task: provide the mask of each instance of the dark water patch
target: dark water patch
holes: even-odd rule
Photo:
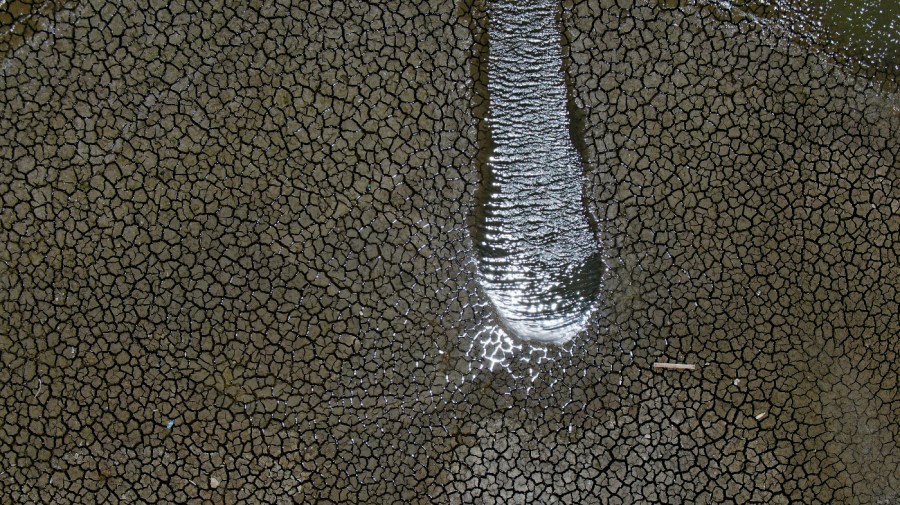
[[[884,83],[887,91],[895,90],[900,71],[900,3],[893,0],[719,0],[710,4],[711,8],[721,8],[720,14],[725,14],[733,22],[737,23],[743,18],[750,18],[764,24],[774,23],[796,42],[822,50],[853,72]],[[679,0],[662,0],[658,2],[661,7],[676,7],[686,3]]]
[[[891,75],[895,78],[900,76],[900,2],[893,0],[798,0],[795,8],[800,16],[807,18],[810,24],[821,26],[821,38],[831,48],[847,55],[849,59],[869,69]]]
[[[485,179],[472,222],[482,284],[507,330],[523,339],[547,342],[565,342],[582,330],[597,297],[604,268],[594,220],[587,213],[583,193],[584,143],[576,140],[583,127],[583,116],[578,111],[565,78],[559,5],[548,0],[532,0],[524,2],[495,2],[487,5],[487,56],[476,75],[486,75],[487,114],[482,123],[480,162]]]

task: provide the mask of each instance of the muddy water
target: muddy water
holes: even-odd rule
[[[479,281],[478,255],[469,220],[480,204],[488,78],[480,62],[489,52],[489,7],[480,3],[384,1],[222,4],[214,2],[75,2],[35,16],[37,32],[2,58],[0,74],[0,502],[425,503],[895,503],[900,492],[897,409],[898,291],[900,108],[892,80],[872,80],[757,16],[707,3],[606,1],[562,3],[559,25],[572,143],[580,155],[586,213],[597,218],[608,268],[583,331],[562,345],[527,341],[503,331],[497,309]],[[654,369],[655,362],[688,363],[694,370]]]

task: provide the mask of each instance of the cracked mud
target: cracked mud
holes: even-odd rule
[[[573,103],[582,111],[586,201],[604,233],[604,256],[610,258],[596,309],[582,334],[563,345],[543,346],[505,337],[478,280],[469,222],[483,178],[477,162],[485,98],[476,60],[486,54],[485,5],[447,2],[97,2],[30,3],[4,3],[0,81],[0,504],[12,503],[744,503],[895,503],[900,499],[898,397],[900,193],[900,115],[895,83],[857,76],[813,48],[751,18],[704,2],[564,1],[559,21]],[[694,370],[653,369],[656,362],[695,364]]]

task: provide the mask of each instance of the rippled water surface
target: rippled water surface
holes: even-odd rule
[[[569,96],[563,71],[559,6],[553,1],[535,0],[522,2],[494,2],[489,12],[487,77],[489,98],[488,116],[485,121],[491,142],[482,147],[488,173],[485,200],[476,211],[480,216],[475,233],[483,284],[507,329],[522,339],[564,343],[582,330],[599,293],[604,266],[596,229],[587,213],[583,195],[583,157],[575,150],[568,108]]]

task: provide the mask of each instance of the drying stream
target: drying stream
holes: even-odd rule
[[[476,233],[482,282],[507,330],[526,340],[561,342],[571,339],[583,326],[595,301],[604,268],[594,225],[585,208],[582,192],[583,159],[575,147],[570,126],[569,101],[563,69],[558,3],[546,0],[531,0],[524,2],[494,2],[489,13],[489,38],[488,79],[489,108],[487,122],[491,143],[484,147],[488,175]]]

